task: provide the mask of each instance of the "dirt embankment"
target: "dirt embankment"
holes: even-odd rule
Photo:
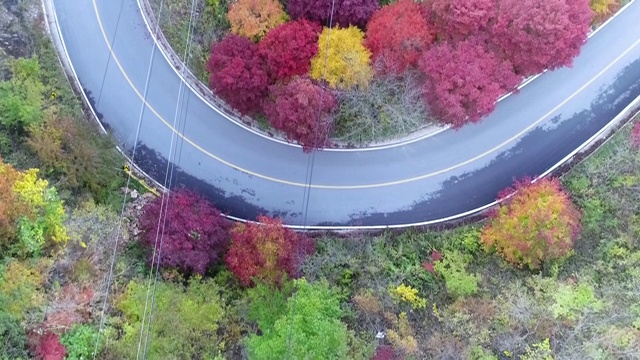
[[[0,66],[4,68],[4,65],[9,58],[14,57],[29,57],[33,52],[32,28],[42,23],[42,14],[40,1],[36,0],[3,0],[0,4]]]

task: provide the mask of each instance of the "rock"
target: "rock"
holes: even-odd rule
[[[139,193],[135,189],[131,191],[130,195],[131,199],[137,199],[139,197]]]

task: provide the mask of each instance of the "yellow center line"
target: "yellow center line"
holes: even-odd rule
[[[127,82],[136,94],[149,110],[166,126],[178,136],[198,150],[223,164],[250,175],[271,181],[283,184],[301,187],[308,187],[319,189],[341,190],[360,189],[383,187],[398,185],[425,179],[446,173],[476,161],[498,150],[508,144],[518,139],[535,127],[575,97],[599,78],[637,46],[640,42],[640,38],[612,62],[576,91],[547,113],[518,133],[492,148],[467,160],[443,169],[433,172],[404,179],[379,183],[356,185],[331,185],[309,184],[280,179],[258,173],[241,167],[221,158],[203,148],[185,136],[176,129],[157,112],[145,99],[130,79],[128,75],[120,63],[105,32],[97,6],[96,0],[92,0],[95,13],[101,33],[114,61]]]

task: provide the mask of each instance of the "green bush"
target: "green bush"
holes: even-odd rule
[[[86,325],[74,325],[71,330],[66,333],[60,340],[66,349],[66,360],[86,360],[92,358],[95,347],[96,340],[98,339],[98,332],[92,326]],[[99,354],[100,346],[97,351]]]
[[[434,263],[434,271],[444,277],[447,291],[456,297],[465,297],[475,294],[478,290],[478,282],[481,277],[477,274],[469,274],[466,270],[468,262],[468,257],[457,251],[449,251],[444,254],[442,259]]]
[[[0,126],[20,132],[31,125],[41,122],[43,118],[43,97],[45,88],[41,80],[41,71],[39,61],[35,58],[21,59],[10,62],[12,75],[11,80],[0,82]]]
[[[554,303],[551,307],[551,309],[555,318],[565,318],[575,320],[581,316],[584,312],[589,310],[597,312],[603,308],[602,302],[595,297],[593,287],[590,285],[585,283],[581,283],[577,285],[561,284],[553,294]]]
[[[29,357],[26,348],[26,336],[23,328],[20,324],[18,320],[4,311],[0,310],[0,360],[15,360],[28,359]]]
[[[44,303],[44,295],[42,291],[43,284],[46,281],[50,262],[44,259],[40,259],[36,261],[24,262],[10,259],[6,265],[0,265],[0,310],[6,313],[20,321],[27,319],[30,313],[39,310]]]
[[[177,284],[159,281],[156,288],[152,323],[150,327],[147,356],[152,359],[179,359],[214,358],[219,355],[222,346],[217,335],[219,324],[225,314],[225,310],[218,286],[211,280],[203,281],[195,276],[190,279],[187,287]],[[134,280],[129,283],[126,292],[117,304],[117,308],[123,312],[123,335],[112,343],[108,343],[106,351],[117,358],[128,359],[136,358],[140,333],[147,295],[147,282],[143,280]],[[146,324],[143,338],[147,335]],[[150,317],[147,313],[145,322]]]
[[[249,289],[249,296],[252,300],[250,307],[250,319],[258,322],[262,335],[250,335],[246,341],[249,359],[283,359],[287,357],[295,359],[345,359],[348,350],[347,346],[349,335],[345,326],[340,320],[342,313],[337,294],[328,286],[326,282],[310,284],[303,278],[293,282],[296,286],[296,297],[289,297],[285,305],[283,301],[283,294],[275,291],[273,296],[263,288]],[[265,314],[265,310],[272,313]]]

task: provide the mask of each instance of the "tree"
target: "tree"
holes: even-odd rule
[[[326,26],[332,25],[333,26],[337,25],[341,27],[356,26],[364,28],[374,12],[379,8],[379,4],[378,0],[289,0],[287,4],[287,13],[294,19],[304,18],[321,23]],[[331,9],[333,9],[333,16],[331,16]]]
[[[255,41],[259,40],[271,29],[283,23],[287,20],[287,16],[282,7],[282,4],[276,0],[239,0],[230,6],[227,16],[231,26],[231,32],[238,35],[243,36]]]
[[[26,335],[23,328],[18,320],[4,311],[4,309],[0,309],[0,339],[3,339],[0,343],[0,359],[27,359],[28,355],[26,347]]]
[[[363,33],[358,28],[351,26],[347,28],[324,28],[319,39],[318,53],[311,59],[311,66],[310,77],[314,79],[326,81],[331,87],[345,89],[356,86],[361,87],[366,87],[372,76],[372,72],[370,66],[370,59],[371,55],[368,49],[363,46]]]
[[[158,197],[144,207],[139,223],[140,229],[144,232],[140,240],[147,250],[149,263],[154,259],[163,267],[177,268],[188,274],[193,273],[204,274],[206,270],[217,262],[226,249],[228,242],[228,233],[229,225],[226,219],[206,200],[197,194],[187,190],[172,191],[167,197]]]
[[[307,78],[298,78],[285,85],[271,86],[271,96],[273,100],[265,105],[265,113],[270,123],[277,129],[284,132],[290,141],[296,141],[302,145],[305,152],[320,148],[328,143],[333,125],[332,113],[336,108],[336,101],[330,92],[315,84]]]
[[[479,41],[467,40],[453,45],[446,43],[442,43],[426,51],[420,61],[419,66],[427,79],[425,87],[426,98],[432,109],[442,120],[455,126],[459,127],[468,122],[475,122],[494,109],[497,98],[516,86],[520,79],[513,71],[510,62],[501,60],[497,55],[487,51]]]
[[[199,276],[193,276],[186,287],[180,284],[158,281],[156,289],[153,313],[153,322],[149,328],[147,356],[151,359],[214,359],[219,356],[223,340],[218,338],[217,333],[225,312],[224,302],[220,295],[221,291],[213,280],[201,280]],[[147,281],[132,280],[116,306],[123,314],[120,324],[124,324],[120,338],[105,341],[105,352],[112,354],[114,359],[132,359],[136,357],[143,320],[147,295]],[[147,326],[141,336],[147,337]]]
[[[277,27],[268,32],[264,38],[259,44],[259,53],[264,58],[268,71],[270,77],[273,82],[280,80],[287,79],[297,75],[301,76],[309,72],[311,58],[317,54],[318,50],[318,40],[321,26],[301,18],[300,20],[288,22]]]
[[[503,204],[490,216],[490,220],[483,230],[481,237],[481,241],[486,250],[494,249],[508,262],[518,266],[527,266],[531,269],[538,269],[546,261],[563,258],[569,254],[580,231],[580,221],[581,215],[562,188],[560,182],[556,179],[545,178],[532,184],[527,180],[517,181],[513,188],[508,188],[500,193],[499,199],[503,200]],[[514,194],[509,198],[505,197]]]
[[[65,359],[66,351],[65,347],[60,342],[59,336],[53,333],[48,332],[38,337],[38,343],[35,350],[35,358],[38,360],[61,360]]]
[[[591,19],[593,14],[590,9],[588,0],[555,0],[543,1],[499,0],[497,17],[490,30],[492,43],[501,51],[504,57],[512,62],[518,75],[527,76],[539,73],[546,69],[554,69],[559,67],[571,65],[573,58],[578,55],[581,46],[585,41],[590,28]]]
[[[433,0],[430,4],[430,14],[437,29],[440,38],[458,40],[463,40],[471,36],[482,32],[486,32],[490,22],[492,22],[496,15],[497,0]]]
[[[310,239],[301,234],[297,234],[292,230],[283,227],[282,220],[265,216],[258,216],[258,223],[238,223],[231,231],[231,245],[226,258],[227,266],[244,286],[251,286],[254,278],[267,283],[280,283],[285,275],[289,278],[294,278],[300,276],[299,267],[305,256],[313,252],[314,246]]]
[[[374,63],[384,73],[390,73],[399,74],[416,65],[420,56],[434,40],[434,34],[424,15],[424,7],[412,0],[400,0],[375,12],[367,26],[365,45],[371,52]]]
[[[31,260],[30,262],[14,260],[13,259],[0,266],[0,310],[19,321],[24,321],[28,316],[32,312],[38,311],[44,303],[44,298],[43,287],[47,279],[50,266],[50,261],[46,259]]]
[[[212,46],[211,55],[206,69],[211,73],[209,80],[210,86],[216,94],[242,114],[249,114],[259,112],[263,100],[266,96],[268,91],[268,78],[263,60],[259,57],[257,45],[245,38],[235,35],[229,35],[220,42]]]
[[[294,280],[297,287],[296,298],[290,296],[286,301],[286,306],[278,300],[283,298],[277,294],[273,295],[263,287],[249,290],[250,304],[250,319],[258,322],[262,335],[250,335],[247,340],[247,349],[251,359],[281,359],[286,358],[318,360],[325,359],[342,359],[347,358],[347,328],[340,320],[342,313],[337,295],[325,282],[310,284],[304,279]],[[291,331],[296,334],[289,345],[289,335]],[[292,311],[294,300],[296,311]]]
[[[12,79],[6,81],[0,82],[0,125],[6,128],[14,130],[21,131],[33,124],[39,123],[43,117],[43,96],[45,88],[41,80],[41,71],[39,63],[35,57],[30,59],[21,59],[11,62]]]
[[[17,234],[17,222],[19,218],[26,216],[28,209],[19,200],[13,189],[14,183],[21,177],[21,173],[19,172],[9,164],[3,164],[0,158],[0,253],[4,254],[13,242]]]

